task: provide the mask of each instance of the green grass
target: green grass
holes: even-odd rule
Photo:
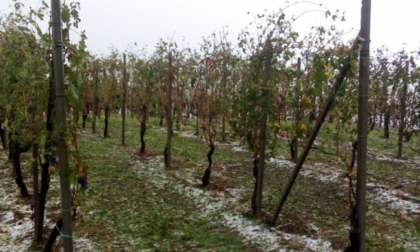
[[[127,130],[127,146],[121,146],[119,139],[115,137],[118,133],[115,116],[111,116],[111,138],[102,139],[99,135],[85,134],[81,144],[85,159],[88,166],[90,182],[90,188],[82,197],[80,219],[79,224],[86,233],[94,234],[92,238],[102,251],[116,243],[120,247],[128,247],[132,251],[140,251],[144,249],[150,249],[150,251],[193,251],[197,250],[210,251],[251,251],[242,241],[242,238],[235,233],[213,221],[216,216],[198,216],[196,207],[185,200],[184,196],[167,188],[158,188],[153,185],[152,178],[146,176],[138,177],[133,170],[126,166],[131,157],[137,144],[134,124],[131,120]],[[163,140],[158,140],[163,136],[163,132],[148,130],[147,135],[147,150],[156,150],[163,149]],[[187,149],[174,147],[174,157],[184,155],[193,149],[198,153],[205,150],[205,146],[197,141],[190,145]],[[186,143],[182,138],[174,137],[174,145],[178,146]],[[195,156],[191,155],[190,160],[200,161]],[[93,211],[93,216],[88,214]],[[101,126],[100,120],[98,126]]]
[[[156,187],[156,177],[145,174],[139,176],[128,163],[132,160],[132,154],[139,149],[139,125],[137,121],[127,117],[126,146],[121,146],[121,117],[112,115],[110,125],[110,138],[104,139],[99,135],[102,131],[102,120],[98,120],[99,133],[95,135],[83,134],[81,145],[89,172],[90,188],[81,198],[81,218],[76,229],[78,233],[92,233],[92,239],[98,244],[101,251],[109,247],[128,248],[135,250],[149,249],[153,251],[259,251],[254,246],[244,243],[242,237],[222,224],[220,213],[201,215],[197,205],[187,201],[182,193],[172,190],[174,185],[183,183],[182,178],[185,171],[191,171],[195,179],[200,179],[207,164],[206,155],[209,148],[201,138],[185,138],[175,131],[172,143],[173,162],[174,170],[165,171],[169,183],[167,187]],[[282,213],[282,217],[278,228],[292,234],[320,236],[332,242],[333,249],[342,250],[348,243],[349,224],[348,219],[347,182],[344,178],[345,166],[337,163],[337,157],[312,150],[306,163],[310,166],[317,162],[333,168],[344,175],[335,181],[320,181],[314,178],[299,176]],[[368,202],[367,225],[367,251],[407,251],[397,246],[399,237],[408,230],[407,239],[418,239],[419,234],[416,216],[407,219],[396,211],[374,202]],[[252,194],[254,180],[252,176],[252,154],[233,152],[229,147],[217,146],[213,158],[214,163],[211,183],[221,188],[245,188],[241,202],[247,203]],[[398,182],[407,180],[419,182],[419,169],[402,169],[391,162],[382,162],[375,159],[368,159],[368,180],[374,178],[377,182],[388,186],[392,189]],[[272,212],[293,169],[268,164],[266,169],[264,206],[267,212]],[[158,127],[158,119],[150,118],[146,135],[146,151],[162,156],[166,141],[165,127]],[[368,146],[376,154],[392,156],[396,151],[397,136],[393,133],[389,140],[382,139],[380,130],[375,130],[369,133]],[[328,129],[333,130],[335,125],[326,124],[321,130],[318,140],[326,144],[324,150],[335,153]],[[275,154],[290,157],[288,143],[279,141]],[[418,188],[411,184],[404,189],[416,197],[420,195]],[[192,119],[186,126],[181,126],[181,131],[194,131],[195,123]],[[419,157],[416,153],[404,147],[403,152],[405,158]],[[292,241],[283,240],[284,247],[304,249]],[[323,233],[318,234],[308,225],[314,223]],[[96,214],[90,215],[91,210]]]

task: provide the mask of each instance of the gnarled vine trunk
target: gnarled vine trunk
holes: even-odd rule
[[[14,139],[12,145],[12,160],[13,166],[16,176],[15,181],[17,185],[18,185],[20,190],[21,196],[25,197],[29,197],[28,191],[26,186],[23,180],[21,167],[20,164],[20,154],[28,151],[30,149],[29,148],[25,146],[21,146],[16,139]]]
[[[351,228],[349,234],[350,246],[349,246],[343,251],[346,252],[357,252],[359,248],[358,228],[357,215],[356,213],[357,209],[356,204],[358,203],[352,204],[352,199],[353,197],[356,201],[356,196],[354,190],[354,186],[352,178],[352,175],[356,159],[357,147],[357,141],[355,141],[352,145],[352,158],[350,164],[348,168],[348,177],[349,181],[348,188],[348,198],[350,206],[350,224]]]
[[[89,105],[87,104],[86,103],[85,108],[83,111],[82,118],[82,128],[85,128],[86,124],[86,122],[89,112]]]
[[[298,139],[296,138],[294,138],[291,143],[290,146],[291,157],[292,161],[296,163],[298,158]]]
[[[6,138],[6,134],[5,130],[1,127],[2,122],[0,120],[0,136],[2,143],[3,149],[6,150],[7,148]]]
[[[47,193],[49,189],[50,180],[49,165],[49,156],[47,153],[44,157],[46,161],[46,162],[41,165],[42,170],[41,179],[41,186],[39,196],[38,195],[39,201],[39,221],[38,230],[39,228],[38,234],[39,234],[36,238],[37,242],[38,241],[42,240],[43,227],[44,221],[44,216],[46,203]]]
[[[384,128],[384,138],[388,139],[389,137],[389,129],[390,117],[389,112],[385,112]]]
[[[107,106],[106,105],[104,113],[105,112],[104,129],[104,134],[103,136],[104,138],[109,137],[108,132],[109,121],[110,111],[109,106]]]
[[[44,220],[44,215],[46,207],[46,203],[47,193],[49,189],[50,181],[50,174],[49,170],[50,164],[55,164],[55,157],[52,150],[55,141],[52,138],[53,126],[52,115],[55,103],[54,92],[55,92],[53,74],[52,73],[49,82],[49,93],[47,109],[47,113],[46,128],[48,132],[47,140],[44,146],[45,153],[44,158],[45,162],[43,164],[41,160],[41,182],[40,191],[38,197],[38,201],[39,206],[38,208],[39,212],[35,211],[35,215],[39,215],[38,220],[37,230],[35,230],[36,236],[36,241],[41,241],[42,239]],[[52,60],[51,63],[51,71],[54,72],[54,65]]]
[[[212,158],[213,152],[214,154],[215,147],[213,143],[212,143],[209,145],[210,149],[208,153],[207,152],[208,166],[206,170],[205,169],[204,175],[202,179],[202,184],[203,186],[207,186],[209,183],[210,176],[211,174]]]
[[[142,107],[142,119],[140,131],[140,136],[141,144],[140,153],[144,153],[145,151],[145,144],[144,137],[146,130],[146,126],[147,112],[147,108],[144,104]]]
[[[352,209],[352,213],[350,218],[351,226],[351,230],[349,235],[349,239],[351,243],[351,245],[346,248],[343,252],[358,252],[359,250],[360,243],[358,237],[358,233],[357,216],[357,212],[356,214],[357,209],[357,205],[355,204]]]
[[[253,163],[254,165],[253,169],[253,173],[255,180],[254,191],[251,200],[251,207],[255,215],[256,211],[256,207],[257,209],[256,202],[257,195],[258,177],[258,165],[259,159],[258,157],[254,159]]]
[[[38,149],[38,143],[33,143],[32,148],[32,154],[33,162],[32,166],[33,182],[33,201],[34,209],[35,217],[34,215],[35,220],[34,224],[35,228],[35,238],[38,242],[38,237],[41,236],[42,238],[42,233],[40,236],[39,231],[39,202],[39,193],[38,166],[38,154],[39,156]]]

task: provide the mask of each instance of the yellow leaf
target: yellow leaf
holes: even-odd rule
[[[307,129],[307,128],[305,124],[301,124],[300,129],[303,134],[306,133]]]

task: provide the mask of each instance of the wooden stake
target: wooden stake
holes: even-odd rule
[[[361,28],[360,35],[361,45],[359,69],[359,96],[358,115],[357,164],[357,187],[356,196],[357,194],[356,203],[356,219],[358,232],[359,252],[365,252],[365,227],[366,205],[366,171],[367,149],[368,116],[368,90],[370,70],[369,68],[370,64],[370,26],[371,4],[371,0],[362,0],[361,19]]]
[[[402,146],[405,127],[406,107],[407,87],[408,83],[409,65],[409,61],[406,61],[405,70],[405,74],[403,86],[400,108],[400,121],[399,130],[398,149],[397,158],[401,158],[402,156]]]
[[[125,52],[123,55],[123,68],[124,66],[123,75],[123,84],[122,82],[123,88],[122,107],[121,111],[122,115],[122,145],[125,145],[125,128],[126,110],[126,105],[127,87],[127,81],[128,83],[127,76],[126,55]]]
[[[172,56],[171,52],[169,52],[168,57],[168,66],[167,87],[167,103],[166,108],[167,130],[167,142],[165,150],[165,167],[170,169],[171,165],[171,149],[172,127]]]
[[[96,133],[96,121],[98,106],[98,70],[95,70],[95,74],[94,91],[93,111],[92,112],[93,116],[92,127],[92,133]]]
[[[296,99],[296,103],[297,107],[295,119],[296,131],[296,137],[294,140],[296,141],[292,141],[292,149],[294,152],[294,157],[295,157],[292,161],[296,163],[297,163],[298,159],[298,148],[299,134],[301,131],[299,127],[300,127],[301,115],[301,111],[300,98],[301,98],[299,94],[300,92],[301,91],[297,89],[297,84],[295,87]],[[301,59],[299,56],[297,66],[298,73],[300,76],[301,66]],[[299,81],[300,77],[299,78],[298,76],[297,81]]]
[[[266,42],[265,49],[264,75],[263,80],[263,85],[261,99],[262,100],[261,105],[260,131],[259,140],[259,151],[258,174],[257,187],[256,210],[256,217],[261,218],[262,213],[261,208],[262,210],[263,185],[264,168],[265,158],[265,148],[266,132],[267,112],[268,86],[268,82],[270,74],[272,51],[271,39],[269,37]]]
[[[61,0],[51,0],[52,26],[54,71],[56,92],[56,104],[57,122],[59,134],[57,134],[58,138],[58,149],[59,157],[60,177],[61,199],[61,211],[63,222],[63,227],[61,231],[61,235],[64,240],[63,244],[65,252],[72,252],[73,250],[72,230],[71,223],[71,199],[69,175],[69,164],[67,148],[65,141],[65,136],[67,132],[66,104],[64,82],[63,50],[61,19]]]

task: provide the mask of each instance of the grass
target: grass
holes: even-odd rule
[[[225,228],[212,220],[218,216],[198,216],[196,206],[185,200],[185,196],[166,187],[155,186],[158,178],[145,174],[140,177],[126,165],[131,161],[136,148],[135,125],[131,120],[127,132],[127,146],[122,147],[118,138],[114,137],[118,131],[116,120],[112,116],[111,121],[111,138],[103,139],[97,135],[86,134],[81,145],[85,154],[86,161],[89,165],[90,188],[81,200],[82,209],[79,224],[84,232],[92,234],[92,239],[98,244],[101,251],[113,247],[130,251],[140,251],[146,249],[153,251],[213,251],[250,251],[238,235]],[[159,148],[163,149],[163,139],[160,132],[148,130],[147,135],[147,149],[157,153]],[[197,151],[206,151],[197,141],[186,148],[174,148],[174,159],[187,154],[189,149],[197,149]],[[174,146],[185,144],[184,139],[174,136]],[[178,183],[170,176],[166,183],[171,185]],[[191,155],[188,160],[198,162],[198,159]]]
[[[320,183],[314,178],[299,177],[297,182],[284,209],[279,225],[288,232],[303,235],[320,235],[308,225],[312,223],[321,230],[326,239],[331,241],[333,249],[341,249],[348,244],[348,203],[346,199],[346,190],[347,183],[344,178],[344,167],[342,167],[343,178],[337,181],[327,181]],[[369,202],[367,233],[370,234],[367,244],[369,251],[383,251],[384,247],[388,251],[406,251],[397,247],[394,240],[386,238],[409,230],[412,237],[415,241],[417,235],[413,221],[408,221],[395,211],[387,209],[381,204]],[[248,153],[238,153],[219,145],[213,157],[215,164],[213,171],[213,183],[223,188],[243,187],[246,191],[243,195],[251,195],[253,186],[252,169],[252,156]],[[173,139],[173,155],[175,166],[180,170],[191,168],[195,178],[199,180],[206,165],[206,154],[209,148],[202,139],[182,137],[176,132]],[[393,163],[379,162],[375,160],[368,160],[369,175],[392,187],[397,181],[414,180],[419,180],[418,170],[406,170],[396,169]],[[265,189],[266,195],[264,200],[266,212],[273,212],[275,205],[292,170],[267,165]],[[161,154],[165,145],[166,135],[163,128],[157,127],[157,122],[152,119],[146,135],[146,144],[148,149]],[[389,143],[396,140],[394,135],[387,141],[381,141],[379,130],[371,132],[372,137],[369,143],[377,143],[372,147],[379,149],[382,154],[389,155],[395,148],[395,144]],[[316,161],[331,165],[336,166],[336,158],[314,151],[309,155],[308,166]],[[138,127],[137,123],[130,123],[127,132],[128,146],[138,146]],[[276,155],[288,156],[287,143],[280,143]],[[292,248],[299,249],[299,244],[284,242],[285,246]],[[415,195],[420,195],[413,186],[408,186],[407,191]],[[116,124],[111,124],[118,133],[120,122],[117,117]],[[193,125],[187,125],[181,129],[194,131]],[[328,142],[327,133],[321,132],[320,137],[324,136],[323,142]],[[200,237],[191,237],[197,244],[201,244]],[[166,199],[165,190],[156,193]],[[408,149],[404,149],[408,156],[413,155]],[[221,173],[219,167],[225,167],[225,172]],[[247,202],[249,198],[243,198],[242,202]],[[334,152],[327,144],[329,151]],[[181,205],[184,212],[186,207]],[[188,211],[195,212],[196,208]],[[249,250],[246,246],[241,249]],[[233,251],[231,246],[228,251]],[[229,229],[224,231],[230,233]],[[386,144],[376,144],[381,142]],[[182,198],[182,194],[177,196]],[[204,240],[209,240],[208,236]]]
[[[81,130],[80,145],[89,174],[89,189],[79,196],[78,220],[74,226],[75,237],[87,237],[94,241],[97,251],[273,251],[261,241],[245,239],[238,230],[227,224],[224,214],[228,213],[249,220],[251,224],[264,228],[263,224],[250,217],[250,201],[254,184],[252,173],[252,154],[247,152],[234,152],[231,145],[217,145],[214,153],[211,184],[206,188],[197,187],[207,163],[206,155],[209,148],[201,137],[185,137],[185,132],[195,132],[195,123],[191,119],[186,126],[182,125],[180,132],[176,131],[172,141],[173,169],[163,170],[163,152],[166,142],[165,127],[158,127],[158,121],[150,117],[145,138],[147,155],[138,156],[140,124],[134,119],[127,117],[126,136],[126,146],[121,146],[121,116],[112,115],[110,119],[110,138],[102,138],[103,118],[97,120],[98,132],[92,135],[90,129]],[[278,241],[280,246],[298,251],[311,251],[301,238],[306,237],[331,242],[331,248],[338,251],[343,250],[348,244],[349,220],[349,203],[347,197],[346,167],[333,156],[312,150],[302,170],[306,175],[299,176],[286,203],[276,227],[269,231],[283,238]],[[420,247],[420,217],[414,213],[405,213],[400,209],[393,208],[386,202],[376,200],[379,185],[387,192],[398,190],[394,197],[404,200],[407,192],[420,203],[420,169],[415,167],[418,155],[405,145],[403,151],[404,161],[394,161],[397,137],[394,133],[389,140],[383,139],[380,129],[369,132],[368,183],[374,184],[369,189],[366,233],[367,251],[416,251],[406,245],[411,243]],[[292,165],[266,163],[263,206],[266,213],[272,213],[292,171]],[[324,151],[335,153],[328,128],[332,130],[334,125],[326,124],[321,130],[318,141],[324,143]],[[288,142],[280,139],[273,156],[287,161],[289,154]],[[229,140],[235,142],[241,141],[232,135]],[[287,240],[286,233],[296,237]],[[388,157],[381,160],[376,157]]]

